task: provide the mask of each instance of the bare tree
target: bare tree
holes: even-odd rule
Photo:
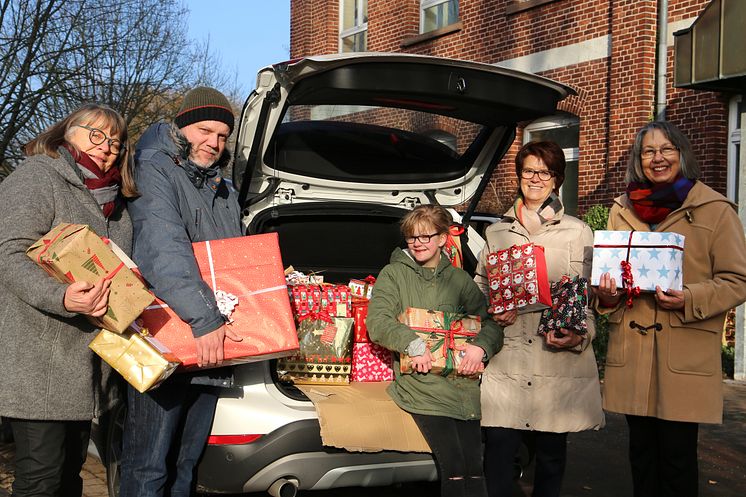
[[[148,124],[172,115],[177,102],[185,91],[196,84],[208,84],[222,89],[236,101],[239,89],[234,75],[231,85],[231,74],[223,70],[221,60],[210,50],[209,41],[195,44],[187,35],[187,10],[179,0],[5,0],[0,0],[0,162],[6,166],[16,163],[22,156],[19,146],[82,103],[92,101],[108,104],[125,116],[132,137],[137,138]],[[6,174],[0,167],[0,179]]]

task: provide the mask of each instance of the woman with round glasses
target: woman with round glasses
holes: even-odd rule
[[[597,367],[591,341],[595,334],[594,321],[589,309],[587,319],[588,333],[582,336],[569,329],[550,330],[544,336],[538,333],[541,311],[518,313],[515,309],[493,314],[493,320],[504,327],[504,348],[491,359],[483,374],[481,387],[482,425],[485,436],[484,464],[489,497],[513,496],[514,460],[523,439],[536,447],[533,497],[559,496],[566,463],[567,433],[600,428],[604,423]],[[565,161],[563,150],[555,142],[543,141],[526,143],[514,158],[519,187],[515,202],[501,220],[486,229],[486,246],[480,256],[475,280],[488,298],[487,255],[512,246],[533,243],[544,247],[549,282],[557,282],[564,276],[590,277],[593,238],[590,228],[580,220],[565,214],[558,192],[564,179]]]
[[[27,157],[0,185],[0,285],[4,292],[0,311],[0,349],[4,352],[0,364],[0,415],[10,421],[16,445],[13,496],[82,496],[81,468],[86,458],[92,418],[100,415],[112,405],[115,395],[112,372],[87,346],[98,331],[84,316],[101,316],[107,312],[109,282],[102,279],[93,285],[85,282],[60,283],[24,254],[31,245],[60,223],[87,224],[99,235],[111,239],[127,253],[131,250],[132,228],[123,197],[135,195],[135,188],[130,174],[126,124],[118,113],[106,106],[90,104],[81,107],[43,132],[24,147]]]
[[[629,452],[635,496],[696,496],[698,491],[697,441],[699,423],[722,423],[721,333],[727,311],[746,300],[746,240],[734,204],[699,180],[700,170],[688,139],[676,126],[667,122],[650,122],[638,132],[632,148],[626,173],[627,192],[614,200],[608,223],[609,230],[673,232],[685,235],[683,257],[683,291],[657,287],[655,293],[641,293],[627,306],[620,283],[606,274],[602,275],[598,290],[598,310],[609,315],[609,341],[605,372],[604,407],[609,411],[626,414],[629,430]]]
[[[411,414],[432,451],[437,466],[441,484],[441,495],[451,497],[486,497],[481,448],[479,386],[478,379],[466,377],[479,373],[483,368],[483,361],[499,351],[502,341],[502,334],[497,324],[489,319],[486,303],[479,289],[466,272],[453,266],[443,251],[452,217],[442,206],[424,205],[411,210],[402,220],[400,229],[408,248],[394,250],[389,264],[381,271],[375,285],[366,321],[371,340],[395,352],[394,368],[396,379],[387,390],[397,405]],[[408,307],[476,315],[482,318],[482,328],[473,341],[455,352],[463,356],[458,368],[460,375],[446,377],[431,372],[433,357],[425,341],[406,325],[397,319]],[[411,356],[412,373],[400,374],[398,353]]]

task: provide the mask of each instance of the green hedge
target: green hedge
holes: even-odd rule
[[[608,318],[604,315],[596,315],[596,336],[592,344],[593,346],[600,376],[603,377],[606,356],[608,344]],[[609,214],[609,208],[598,204],[592,206],[588,209],[583,217],[583,221],[590,226],[592,230],[605,230],[607,227],[607,222]]]

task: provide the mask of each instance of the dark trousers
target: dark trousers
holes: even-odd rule
[[[525,431],[507,428],[495,427],[484,427],[485,437],[485,472],[489,497],[510,497],[513,493],[515,471],[514,467],[516,454],[521,444],[523,437],[531,437],[536,449],[535,458],[535,472],[533,482],[532,497],[559,497],[566,464],[566,449],[567,433],[559,433],[532,431]]]
[[[91,421],[43,421],[6,418],[10,422],[16,446],[15,453],[15,479],[12,486],[13,497],[82,497],[83,484],[80,473],[86,459],[91,427]]]
[[[480,425],[478,421],[465,421],[447,417],[416,414],[412,414],[413,418],[431,449],[437,466],[441,485],[441,497],[487,497],[483,472]]]
[[[218,396],[217,388],[189,384],[189,375],[175,375],[154,390],[142,394],[128,386],[128,409],[123,436],[122,459],[120,474],[120,497],[189,497],[194,493],[196,465],[205,447],[211,428]]]
[[[698,493],[698,462],[697,452],[698,424],[694,423],[670,421],[657,418],[627,415],[626,417],[629,429],[629,456],[633,478],[634,497],[696,497]]]

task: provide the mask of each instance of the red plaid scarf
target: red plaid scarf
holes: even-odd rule
[[[664,220],[670,213],[680,207],[694,185],[694,181],[680,175],[673,183],[658,184],[631,182],[627,187],[626,192],[635,212],[641,220],[649,224],[657,224]]]
[[[118,167],[111,167],[105,174],[87,153],[81,152],[70,146],[66,145],[64,146],[71,154],[84,178],[84,183],[101,207],[104,215],[107,219],[114,212],[118,199],[118,195],[121,184],[121,175]]]

